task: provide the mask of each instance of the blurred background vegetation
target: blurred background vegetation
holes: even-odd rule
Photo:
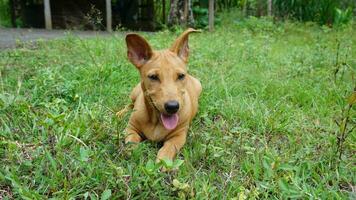
[[[11,25],[10,17],[11,18],[10,12],[10,8],[8,0],[0,0],[0,27],[2,26],[6,27],[10,27]]]
[[[242,18],[251,16],[260,17],[268,15],[268,4],[271,3],[271,14],[274,20],[296,20],[306,22],[314,22],[323,25],[331,26],[349,23],[356,14],[356,0],[215,0],[215,5],[216,17],[215,22],[218,26],[220,21],[219,14],[232,10],[240,10]],[[150,1],[142,1],[146,4],[151,4],[152,9],[149,11],[153,13],[153,21],[155,30],[159,29],[166,28],[171,12],[172,3],[177,3],[179,8],[179,2],[189,2],[189,8],[193,13],[193,21],[187,24],[194,27],[205,28],[208,24],[208,0],[178,0],[172,1],[152,0]],[[16,19],[15,26],[11,22],[11,0],[0,0],[0,26],[5,27],[26,27],[25,19],[20,17]],[[138,6],[137,1],[117,0],[113,0],[112,3],[114,19],[115,15],[119,15],[115,18],[123,18],[119,12],[123,12],[123,10],[114,9],[120,5],[128,5],[128,1],[131,7]],[[43,5],[43,0],[18,0],[24,5]],[[100,16],[91,16],[94,18],[105,19],[105,10],[98,13]],[[115,24],[116,28],[125,28],[125,27],[120,21]],[[93,15],[92,10],[81,13],[86,16],[89,14]],[[86,3],[89,5],[97,1],[91,0]],[[133,16],[129,11],[127,14]],[[100,11],[102,6],[98,6]],[[96,6],[88,6],[92,8]],[[85,29],[84,25],[81,29]],[[53,3],[58,3],[52,0]],[[94,27],[93,30],[98,29]],[[135,29],[128,27],[126,28]]]

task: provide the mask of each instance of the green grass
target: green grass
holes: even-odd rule
[[[356,172],[355,163],[355,130],[345,141],[341,161],[336,156],[336,134],[340,130],[335,122],[342,117],[341,111],[347,104],[346,97],[351,95],[354,85],[351,75],[356,65],[356,31],[355,27],[335,30],[310,24],[299,24],[287,22],[274,24],[269,20],[252,18],[243,22],[230,15],[222,18],[222,25],[213,33],[194,34],[190,39],[191,54],[189,65],[190,73],[201,80],[204,89],[200,101],[200,111],[192,123],[187,142],[177,159],[185,161],[176,172],[158,173],[158,165],[152,164],[160,145],[146,141],[130,152],[123,143],[124,131],[129,114],[119,121],[114,114],[129,102],[128,94],[139,80],[138,72],[127,60],[123,35],[82,40],[69,35],[66,39],[40,43],[36,46],[23,44],[19,49],[0,52],[0,197],[22,199],[41,199],[45,198],[64,199],[127,199],[174,199],[179,198],[214,199],[284,199],[288,198],[309,199],[355,199]],[[167,48],[178,34],[165,31],[154,34],[144,34],[155,49]],[[334,75],[338,40],[340,44],[339,62],[348,64],[349,68],[342,66],[335,82]],[[353,107],[350,113],[350,127],[355,125],[356,111]]]

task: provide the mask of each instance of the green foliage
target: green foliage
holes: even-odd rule
[[[208,10],[209,9],[198,6],[194,6],[196,7],[193,7],[193,11],[195,23],[195,27],[198,28],[207,28],[207,27],[209,23],[208,12]],[[220,16],[215,14],[214,19],[214,21],[215,25],[219,25],[221,21]]]
[[[353,0],[285,0],[272,0],[272,11],[274,16],[278,18],[287,19],[295,19],[301,21],[311,21],[316,22],[320,24],[327,25],[331,25],[335,23],[336,25],[343,24],[347,24],[351,20],[353,15],[352,10],[356,6]],[[267,14],[267,0],[240,0],[236,1],[222,0],[218,0],[217,3],[219,10],[224,11],[228,10],[232,8],[237,7],[243,10],[245,6],[248,15],[257,16],[263,16]]]
[[[334,121],[341,121],[348,115],[348,132],[355,124],[356,111],[354,106],[345,113],[339,113],[348,104],[354,103],[354,97],[350,96],[355,86],[350,71],[354,70],[356,52],[352,45],[356,42],[355,28],[334,29],[308,24],[286,22],[275,24],[271,19],[248,18],[240,21],[236,12],[222,14],[222,24],[212,33],[205,32],[192,35],[189,41],[191,52],[188,69],[190,73],[200,79],[204,88],[200,102],[199,113],[191,125],[186,144],[175,162],[164,161],[160,163],[154,163],[160,145],[146,141],[132,148],[123,142],[129,114],[118,120],[114,114],[129,102],[128,94],[139,80],[139,73],[127,60],[123,35],[119,33],[110,37],[97,37],[83,40],[69,34],[65,39],[41,42],[36,45],[23,44],[17,49],[0,52],[0,197],[14,199],[176,199],[180,198],[215,199],[354,199],[355,171],[354,162],[355,132],[350,132],[343,142],[341,160],[335,155],[340,127]],[[163,31],[153,34],[144,34],[155,49],[167,48],[179,33]],[[166,173],[159,172],[163,166],[174,171]],[[337,65],[339,69],[335,80],[334,72]]]
[[[193,12],[195,19],[195,24],[197,28],[203,28],[207,27],[209,22],[208,21],[208,9],[206,8],[202,8],[198,6],[194,6],[196,7],[193,7]]]
[[[169,1],[165,2],[165,9],[164,7],[165,12],[164,21],[163,20],[163,5],[161,0],[155,0],[154,3],[154,18],[156,30],[159,30],[166,27],[166,24],[165,26],[164,22],[167,23],[167,19],[169,14],[170,3],[168,2]]]
[[[345,10],[343,10],[336,8],[335,11],[335,16],[334,23],[336,26],[340,26],[348,24],[351,22],[353,16],[352,14],[352,10],[350,7]]]
[[[242,6],[245,0],[216,0],[216,5],[219,10],[224,11],[222,10],[227,10],[235,7]],[[208,0],[206,0],[205,3],[208,4]]]
[[[1,26],[6,27],[11,27],[11,18],[10,14],[9,1],[7,0],[0,0],[0,28]]]
[[[317,22],[321,24],[332,24],[334,17],[335,9],[339,5],[338,1],[330,0],[286,0],[288,1],[282,0],[275,0],[274,4],[277,9],[277,12],[279,16],[289,17],[297,19],[303,21],[313,21]]]

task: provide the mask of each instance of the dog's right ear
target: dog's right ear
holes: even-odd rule
[[[175,53],[185,62],[189,61],[188,60],[189,52],[188,41],[188,37],[190,33],[197,32],[202,32],[191,28],[189,28],[180,35],[175,41],[171,47],[170,50]]]
[[[133,64],[138,68],[139,68],[145,64],[152,56],[152,50],[150,46],[146,40],[144,38],[137,34],[128,34],[126,36],[127,54],[128,58],[132,64]]]

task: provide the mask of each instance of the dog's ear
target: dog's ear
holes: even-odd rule
[[[130,62],[134,64],[137,68],[139,68],[145,64],[152,56],[152,50],[150,46],[146,40],[144,38],[137,34],[130,34],[126,35],[127,55]]]
[[[202,32],[191,28],[189,28],[180,35],[175,41],[171,47],[170,50],[175,53],[185,62],[189,61],[188,60],[189,53],[188,38],[189,34],[195,32]]]

